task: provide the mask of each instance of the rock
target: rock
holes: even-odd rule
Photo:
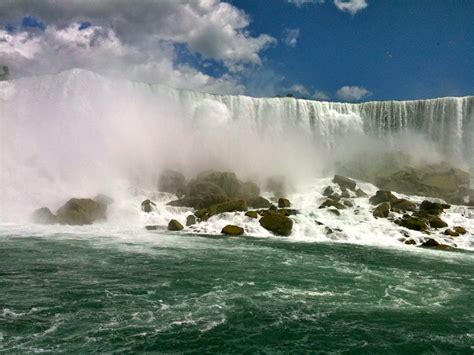
[[[244,233],[244,229],[238,226],[234,225],[227,225],[222,229],[221,233],[228,235],[236,236],[243,235]]]
[[[237,197],[242,198],[247,200],[255,198],[258,198],[260,194],[260,189],[258,185],[252,182],[246,182],[242,184],[241,185],[240,190]]]
[[[448,228],[444,231],[444,235],[450,236],[452,237],[456,237],[460,235],[460,234],[453,230]]]
[[[259,218],[258,217],[258,215],[257,211],[249,211],[245,213],[245,216],[255,219]]]
[[[95,198],[94,196],[94,201],[105,205],[109,205],[113,203],[114,201],[112,198],[106,195],[102,194],[98,194]]]
[[[166,205],[177,207],[190,207],[196,209],[200,209],[209,207],[212,205],[225,202],[229,200],[225,195],[220,195],[216,194],[216,195],[210,194],[212,195],[205,195],[198,197],[185,197],[181,199],[172,201]]]
[[[300,213],[299,211],[295,209],[283,208],[284,209],[279,209],[278,212],[279,213],[286,216],[295,215],[299,214]]]
[[[327,211],[337,216],[340,216],[341,214],[338,209],[333,208],[329,208]]]
[[[190,226],[195,224],[196,222],[196,218],[195,216],[191,214],[192,215],[188,215],[186,219],[186,226]]]
[[[343,176],[339,175],[335,175],[332,181],[337,184],[342,188],[340,189],[348,189],[354,191],[356,190],[356,183],[355,181]]]
[[[446,209],[450,208],[450,205],[439,203],[433,202],[426,200],[424,200],[420,205],[419,210],[423,212],[425,212],[432,215],[438,215],[442,213],[444,209]]]
[[[462,235],[467,234],[468,231],[464,228],[460,226],[456,226],[452,228],[454,229],[454,231],[459,234]]]
[[[179,197],[184,196],[186,192],[186,181],[185,177],[182,173],[172,170],[164,170],[160,175],[158,181],[158,191],[176,194]]]
[[[237,178],[235,173],[231,172],[225,172],[209,171],[200,173],[195,180],[199,183],[203,183],[206,182],[218,187],[223,191],[223,194],[229,198],[236,198],[241,197],[240,194],[242,190],[242,184]],[[195,191],[189,191],[189,195],[196,196],[200,193],[194,190]]]
[[[374,205],[378,205],[381,203],[385,202],[389,202],[391,203],[399,199],[390,192],[392,191],[378,190],[374,196],[370,197],[369,202]]]
[[[329,199],[333,200],[334,201],[339,202],[341,197],[337,194],[331,194],[333,195],[329,195],[328,198]]]
[[[350,208],[354,206],[354,204],[350,201],[347,200],[343,201],[343,203],[345,206]]]
[[[278,198],[286,196],[287,192],[287,187],[286,178],[283,176],[273,176],[267,179],[266,187],[269,191],[273,193],[276,198]]]
[[[422,219],[407,215],[405,215],[400,219],[396,220],[395,223],[399,225],[408,229],[419,231],[426,231],[430,228],[429,227],[426,221]]]
[[[334,193],[334,189],[330,186],[327,186],[324,190],[322,194],[322,195],[327,197],[328,196],[332,195]]]
[[[43,207],[38,209],[33,212],[32,218],[35,223],[42,224],[53,224],[58,223],[57,217],[46,207]]]
[[[319,208],[323,208],[334,207],[338,209],[346,209],[346,206],[338,202],[334,201],[330,199],[328,199],[319,206]]]
[[[276,213],[275,215],[267,215],[262,217],[259,221],[262,227],[272,232],[277,235],[284,236],[289,236],[291,233],[293,225],[293,221],[289,218]]]
[[[391,207],[389,202],[383,202],[377,206],[373,212],[373,216],[377,218],[387,218],[389,214],[390,210]]]
[[[171,219],[169,223],[167,229],[170,231],[179,231],[185,228],[183,226],[181,223],[174,219]]]
[[[157,230],[161,229],[160,226],[156,225],[149,225],[145,226],[145,229],[148,230]]]
[[[414,211],[416,208],[416,204],[406,199],[396,199],[395,201],[391,202],[391,206],[392,210],[397,211],[404,211],[402,212],[409,211]]]
[[[412,239],[407,239],[409,240],[405,240],[404,243],[404,244],[409,245],[416,245],[416,241]]]
[[[87,198],[83,199],[75,198],[71,198],[66,204],[59,208],[56,214],[58,222],[62,224],[77,225],[84,225],[91,224],[96,221],[106,219],[107,205],[98,202]]]
[[[368,196],[367,193],[365,193],[362,189],[358,188],[355,192],[357,197],[366,197]]]
[[[247,202],[247,206],[253,208],[268,208],[272,205],[270,201],[260,196],[258,196],[246,200]]]
[[[447,227],[448,225],[447,223],[442,220],[441,219],[441,218],[435,216],[431,218],[429,218],[429,224],[431,228],[435,228],[435,229]]]
[[[153,211],[153,207],[156,207],[156,204],[150,200],[148,198],[141,203],[141,208],[143,212],[149,213]]]
[[[428,240],[421,244],[421,247],[431,248],[442,249],[449,249],[450,247],[450,246],[442,244],[437,241],[433,239],[428,239]]]
[[[247,209],[246,200],[232,200],[222,203],[213,205],[207,208],[201,209],[195,212],[195,216],[203,220],[206,220],[212,216],[215,215],[227,212],[246,211]]]
[[[284,198],[279,198],[278,201],[278,207],[281,208],[289,208],[291,205],[290,201],[288,199]]]
[[[341,192],[341,197],[344,198],[350,198],[351,196],[349,192],[347,191],[349,190],[343,189],[342,194]]]

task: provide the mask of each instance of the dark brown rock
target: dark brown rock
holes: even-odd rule
[[[181,223],[174,219],[171,219],[169,223],[167,229],[170,231],[179,231],[185,228],[183,226]]]
[[[289,236],[291,233],[293,225],[293,221],[289,218],[276,213],[275,215],[267,215],[258,220],[262,227],[268,230],[277,235],[284,236]]]
[[[243,235],[244,233],[244,229],[238,226],[234,225],[227,225],[222,229],[221,233],[228,235],[236,236]]]
[[[202,220],[206,220],[212,216],[223,213],[228,212],[243,211],[247,210],[246,200],[233,200],[222,203],[213,205],[207,208],[201,209],[195,212],[196,217],[200,218]]]
[[[245,216],[255,219],[259,218],[258,217],[258,215],[257,211],[249,211],[245,213]]]
[[[333,207],[339,209],[346,209],[346,206],[338,202],[334,201],[330,199],[328,199],[322,203],[319,208],[324,208]]]
[[[77,225],[84,225],[91,224],[99,220],[105,220],[106,218],[107,205],[98,202],[87,198],[83,199],[77,198],[71,198],[66,204],[59,208],[56,214],[57,216],[57,221],[62,224]]]
[[[196,224],[196,216],[195,216],[191,214],[192,215],[188,215],[186,219],[186,226],[190,226]]]
[[[387,202],[391,203],[399,199],[397,197],[393,195],[391,191],[382,190],[378,190],[374,196],[370,197],[369,202],[374,205],[379,205],[380,203]]]
[[[343,176],[339,175],[335,175],[333,179],[333,182],[337,184],[342,188],[340,189],[348,189],[354,191],[355,191],[356,187],[356,182],[353,180]]]
[[[288,199],[284,198],[279,198],[278,201],[278,207],[281,208],[289,208],[291,205],[290,201]]]
[[[377,218],[387,218],[389,214],[391,206],[390,207],[390,203],[386,202],[383,202],[377,206],[373,212],[373,216]]]
[[[156,207],[156,204],[150,200],[148,198],[141,203],[141,208],[143,212],[149,213],[153,211],[153,207]]]

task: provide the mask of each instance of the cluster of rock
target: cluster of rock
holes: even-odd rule
[[[186,225],[189,226],[207,220],[211,217],[219,214],[233,212],[246,212],[246,216],[250,218],[259,218],[260,225],[276,235],[287,236],[291,234],[293,221],[287,217],[298,212],[290,209],[291,201],[281,196],[287,192],[284,177],[276,177],[270,178],[266,187],[273,192],[275,196],[280,196],[278,200],[278,208],[265,198],[260,195],[260,188],[256,183],[248,181],[244,182],[239,180],[234,172],[205,171],[199,174],[187,183],[183,174],[169,169],[160,175],[158,185],[159,191],[177,194],[180,199],[169,202],[168,206],[193,208],[195,212],[187,217]],[[227,235],[242,235],[245,231],[239,226],[228,225],[221,232]],[[168,230],[177,231],[184,229],[183,225],[175,220],[171,220],[168,225]],[[142,203],[142,211],[151,212],[153,208],[153,202],[145,199]]]
[[[106,220],[107,206],[114,202],[111,198],[105,195],[99,195],[92,199],[88,198],[72,198],[69,200],[53,214],[49,208],[45,207],[40,208],[33,212],[33,222],[41,224],[51,224],[86,225],[91,224],[97,221]]]
[[[362,189],[358,188],[355,181],[346,177],[339,175],[335,175],[333,179],[333,183],[337,184],[341,190],[341,194],[336,193],[332,187],[328,186],[324,189],[323,194],[327,199],[319,206],[320,209],[325,208],[330,212],[338,216],[340,215],[339,210],[343,210],[349,208],[354,207],[354,205],[350,198],[357,197],[367,197],[367,195]]]

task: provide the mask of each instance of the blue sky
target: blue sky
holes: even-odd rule
[[[474,0],[466,0],[232,0],[225,2],[217,0],[191,0],[186,3],[169,0],[151,1],[104,0],[100,2],[89,0],[74,3],[67,1],[4,0],[0,5],[0,63],[8,64],[12,77],[57,72],[75,67],[81,67],[107,74],[125,76],[130,79],[218,93],[233,93],[260,96],[284,95],[289,91],[296,96],[336,101],[397,100],[452,96],[474,95]]]

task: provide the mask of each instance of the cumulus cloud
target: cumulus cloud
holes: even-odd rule
[[[313,98],[317,100],[329,100],[330,98],[330,96],[325,92],[320,90],[316,90],[313,95]]]
[[[44,1],[26,0],[15,1],[5,0],[0,3],[0,24],[17,30],[0,31],[0,61],[10,66],[14,75],[38,74],[78,67],[107,72],[115,71],[132,79],[163,83],[179,87],[186,87],[217,92],[241,93],[243,88],[238,79],[239,73],[251,66],[258,66],[262,64],[261,52],[277,41],[266,33],[255,36],[248,31],[250,20],[247,14],[234,6],[217,0],[181,1],[166,0],[133,2],[125,0]],[[217,78],[207,75],[198,67],[207,61],[212,61],[224,67],[226,73]],[[42,29],[21,27],[21,21],[27,15],[32,16],[45,25]],[[193,65],[185,63],[180,54],[183,48],[196,58]]]
[[[292,29],[288,28],[284,30],[284,36],[283,41],[287,46],[294,47],[296,46],[298,38],[300,34],[300,29],[298,28]]]
[[[304,5],[305,4],[310,3],[321,4],[325,2],[325,0],[287,0],[288,2],[294,4],[299,7]]]
[[[355,86],[343,86],[338,90],[336,94],[339,99],[346,101],[360,101],[360,100],[369,96],[373,93],[363,87]]]
[[[368,5],[366,0],[334,0],[334,3],[337,8],[342,11],[352,13],[350,14],[354,15],[359,11],[365,9]]]
[[[304,85],[298,84],[294,84],[289,88],[289,92],[298,94],[302,96],[309,97],[310,95],[309,91]]]

